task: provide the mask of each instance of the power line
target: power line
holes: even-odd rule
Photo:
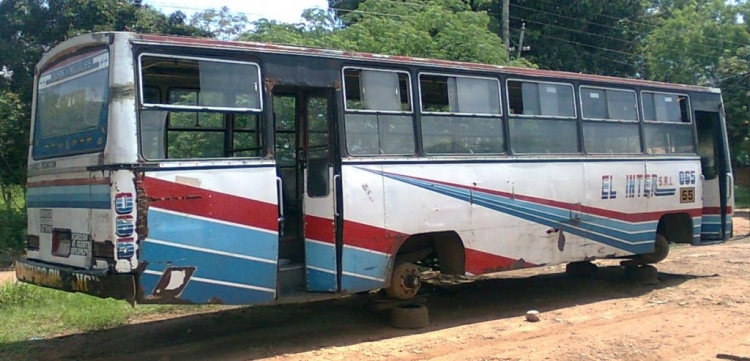
[[[578,33],[590,36],[594,36],[606,39],[629,43],[636,45],[640,45],[640,43],[633,41],[622,39],[616,38],[609,36],[593,33],[581,30],[574,29],[570,29],[562,26],[547,24],[540,22],[535,21],[512,16],[510,17],[520,21],[522,21],[547,26],[564,30],[570,32],[574,33]],[[716,57],[707,53],[690,52],[689,54],[692,56],[702,57],[706,59],[713,59]],[[678,53],[688,54],[687,52],[681,51],[678,50]],[[629,54],[631,55],[640,56],[639,54]],[[607,48],[597,47],[600,49],[609,49]]]
[[[621,31],[625,30],[624,29],[617,27],[600,23],[567,16],[546,11],[540,9],[532,8],[514,4],[511,4],[511,6],[522,9],[566,19],[580,22],[581,21],[586,23],[611,29]],[[641,22],[626,18],[620,18],[603,14],[596,14],[599,16],[606,17],[621,21],[626,20],[631,23],[637,25],[641,25],[649,28],[653,30],[659,27],[657,25]],[[725,49],[720,47],[716,47],[705,44],[696,44],[698,46],[720,51]],[[746,46],[750,44],[737,43],[729,40],[722,40],[726,43],[739,46]],[[640,36],[646,37],[650,34],[632,30]],[[548,1],[536,0],[541,2],[557,6],[561,6],[560,4],[552,3]],[[495,13],[490,13],[494,15],[500,15]]]

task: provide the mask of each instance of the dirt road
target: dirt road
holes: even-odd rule
[[[718,353],[750,358],[750,237],[738,238],[725,244],[697,247],[683,246],[673,248],[669,258],[658,265],[660,284],[644,285],[625,277],[623,269],[614,261],[597,262],[601,266],[595,276],[580,279],[566,276],[560,266],[503,273],[494,278],[449,288],[427,289],[431,322],[429,327],[412,331],[388,327],[383,314],[372,311],[368,306],[371,297],[365,296],[311,304],[258,308],[242,308],[132,325],[108,331],[29,342],[30,359],[39,360],[227,360],[267,359],[272,360],[691,360],[715,360]],[[739,225],[735,220],[736,234],[750,234],[746,213],[742,213]],[[540,310],[542,320],[536,323],[525,322],[524,313],[531,309]]]

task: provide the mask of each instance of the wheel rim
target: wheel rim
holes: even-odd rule
[[[392,297],[404,300],[413,298],[419,290],[421,286],[421,282],[419,276],[419,272],[415,264],[405,263],[396,266],[392,278],[391,286],[388,290],[388,294]]]

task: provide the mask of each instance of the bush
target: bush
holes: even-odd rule
[[[8,209],[0,208],[0,252],[15,251],[22,251],[25,245],[25,241],[27,221],[26,214],[23,210],[17,210],[13,209],[8,212]]]

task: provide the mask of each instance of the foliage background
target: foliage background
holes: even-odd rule
[[[721,0],[589,0],[573,1],[551,0],[510,0],[511,46],[519,38],[521,25],[525,24],[525,42],[532,50],[509,58],[506,45],[501,40],[502,0],[329,0],[329,10],[309,9],[303,13],[300,22],[291,24],[262,19],[250,23],[245,15],[226,8],[204,10],[189,17],[179,11],[166,15],[148,6],[138,6],[126,0],[0,0],[0,193],[0,249],[20,247],[23,243],[26,160],[35,64],[44,52],[67,38],[86,32],[114,30],[271,42],[360,51],[519,66],[666,81],[720,87],[724,97],[734,165],[750,166],[750,25],[747,21],[750,10],[748,1],[728,2]]]

